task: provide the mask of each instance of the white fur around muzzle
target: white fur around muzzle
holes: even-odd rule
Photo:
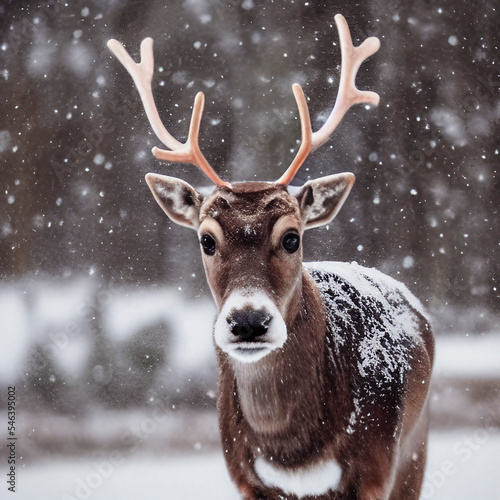
[[[266,294],[259,290],[234,290],[225,302],[215,323],[214,338],[217,345],[234,359],[241,362],[250,363],[261,359],[271,352],[282,347],[287,338],[287,329],[284,320],[275,304]],[[232,333],[230,323],[226,320],[234,310],[241,310],[245,308],[251,308],[255,310],[265,310],[270,318],[267,332],[258,341],[244,342]]]

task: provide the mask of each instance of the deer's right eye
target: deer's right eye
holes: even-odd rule
[[[206,234],[201,237],[200,243],[205,254],[211,256],[215,255],[216,243],[213,237],[208,234]]]

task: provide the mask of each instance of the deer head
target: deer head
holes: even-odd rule
[[[153,40],[147,37],[141,44],[141,62],[136,64],[119,42],[110,39],[108,46],[132,76],[137,87],[150,123],[157,136],[169,149],[153,148],[152,152],[158,159],[196,164],[216,185],[214,192],[207,198],[183,180],[158,174],[147,173],[146,181],[159,205],[172,221],[196,230],[199,238],[207,279],[219,311],[215,327],[215,341],[220,348],[238,361],[249,362],[256,361],[284,346],[287,336],[287,325],[292,325],[300,305],[303,284],[302,265],[302,236],[306,229],[329,223],[336,215],[347,198],[355,179],[353,173],[340,173],[309,181],[294,194],[288,186],[310,153],[329,138],[349,108],[356,103],[378,104],[379,96],[373,92],[357,90],[354,78],[361,63],[378,50],[380,43],[376,37],[367,38],[358,48],[353,46],[348,26],[343,16],[337,15],[335,19],[339,33],[342,57],[342,69],[337,99],[329,118],[317,132],[313,132],[306,100],[300,85],[294,83],[293,92],[298,106],[302,131],[301,145],[295,158],[280,179],[273,183],[257,182],[230,183],[221,180],[200,151],[198,137],[204,102],[204,94],[198,93],[195,99],[188,138],[184,144],[173,138],[162,124],[153,99],[151,85],[153,73]]]

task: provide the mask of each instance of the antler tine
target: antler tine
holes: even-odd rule
[[[375,37],[368,37],[359,47],[354,47],[347,22],[341,14],[337,14],[335,18],[340,40],[342,63],[341,75],[338,93],[334,107],[329,117],[320,129],[313,134],[306,99],[300,85],[294,83],[293,90],[299,111],[302,131],[302,139],[298,153],[290,166],[276,183],[286,185],[290,183],[311,151],[319,147],[329,138],[351,106],[358,103],[366,103],[374,106],[378,105],[380,99],[377,93],[369,91],[361,91],[356,88],[355,79],[358,70],[363,61],[375,53],[380,48],[380,40]]]
[[[153,40],[148,37],[143,40],[140,47],[141,59],[140,63],[135,63],[122,44],[116,40],[112,39],[107,42],[107,46],[122,64],[132,77],[137,88],[145,111],[152,128],[158,138],[170,151],[154,147],[152,151],[156,158],[177,162],[193,163],[197,166],[216,184],[220,186],[229,186],[229,184],[221,179],[211,167],[199,148],[198,138],[204,104],[204,93],[198,93],[195,99],[188,138],[184,144],[174,138],[164,126],[158,113],[153,97],[151,84],[154,71]]]
[[[153,147],[152,152],[156,158],[169,161],[192,163],[199,167],[216,185],[229,187],[231,185],[227,182],[222,180],[212,168],[200,150],[198,139],[201,121],[204,105],[204,94],[200,91],[195,98],[188,136],[186,143],[180,145],[180,147],[174,150],[166,150]]]
[[[314,135],[311,124],[309,111],[304,93],[300,85],[296,83],[292,87],[293,93],[298,107],[302,134],[300,148],[291,164],[285,172],[276,183],[279,184],[288,185],[295,176],[297,172],[300,168],[313,148],[313,139]]]
[[[122,44],[116,40],[112,39],[107,42],[107,46],[122,64],[131,76],[136,86],[142,101],[145,112],[152,127],[159,140],[164,144],[171,149],[179,148],[182,144],[170,135],[164,126],[159,115],[153,98],[151,85],[154,69],[153,46],[153,39],[148,37],[143,40],[140,47],[141,59],[140,63],[135,63]]]

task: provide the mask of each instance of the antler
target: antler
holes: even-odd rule
[[[322,127],[316,132],[312,132],[311,122],[307,103],[300,84],[294,84],[292,88],[298,106],[302,132],[301,145],[295,158],[287,170],[277,182],[277,184],[288,185],[294,177],[311,151],[322,145],[334,131],[350,107],[358,103],[366,103],[376,106],[379,102],[379,95],[370,91],[361,91],[356,88],[355,79],[358,70],[363,61],[375,53],[380,48],[380,42],[378,38],[374,37],[367,38],[360,46],[354,47],[347,22],[341,14],[336,14],[335,19],[339,34],[342,62],[341,74],[338,93],[334,107],[329,117]]]
[[[107,46],[122,64],[132,77],[137,88],[150,124],[158,138],[170,150],[165,150],[154,147],[151,152],[159,159],[178,162],[192,163],[197,166],[216,184],[220,186],[229,186],[229,184],[221,179],[211,167],[199,148],[198,138],[204,103],[204,94],[200,91],[195,98],[188,137],[184,144],[175,139],[164,126],[158,113],[153,97],[151,84],[154,70],[153,45],[153,39],[148,37],[143,40],[140,47],[141,62],[135,63],[122,44],[116,40],[112,39],[107,42]]]

